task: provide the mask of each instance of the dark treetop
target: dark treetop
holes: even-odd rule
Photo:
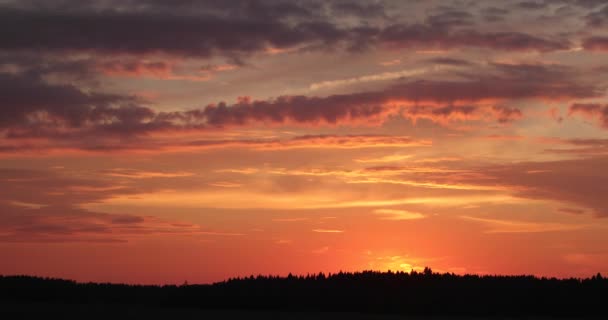
[[[599,275],[586,279],[574,279],[539,278],[532,276],[489,276],[444,274],[434,273],[428,268],[423,272],[382,272],[368,271],[352,273],[320,274],[301,276],[264,276],[237,278],[209,285],[153,286],[95,283],[79,283],[67,280],[19,276],[0,276],[0,303],[43,303],[146,306],[163,307],[189,307],[209,309],[243,309],[305,311],[337,311],[426,315],[535,315],[558,316],[608,315],[608,280]]]

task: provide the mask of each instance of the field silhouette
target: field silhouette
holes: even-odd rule
[[[209,285],[171,285],[159,286],[98,283],[79,283],[68,280],[21,276],[0,276],[0,301],[4,306],[34,304],[70,306],[94,306],[98,308],[159,308],[181,310],[185,309],[300,312],[344,312],[422,316],[580,316],[607,315],[608,280],[599,274],[588,279],[571,279],[540,278],[532,276],[491,276],[443,274],[433,272],[428,268],[423,272],[385,272],[367,271],[351,273],[311,274],[304,276],[254,276],[243,278],[235,278]]]

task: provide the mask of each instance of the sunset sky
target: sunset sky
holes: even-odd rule
[[[0,0],[0,274],[26,274],[89,281],[140,283],[203,283],[252,274],[296,274],[364,270],[416,270],[429,266],[440,272],[581,277],[608,272],[608,4],[605,0],[485,1],[237,1],[151,0],[59,1]]]

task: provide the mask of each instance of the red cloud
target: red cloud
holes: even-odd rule
[[[571,45],[568,41],[550,40],[519,32],[495,32],[485,33],[473,30],[446,31],[447,29],[434,25],[411,25],[397,24],[388,27],[381,32],[379,36],[382,42],[392,47],[402,48],[411,47],[429,47],[442,48],[467,47],[483,47],[498,50],[504,50],[523,51],[534,50],[544,52],[569,49]]]
[[[578,103],[570,106],[568,115],[580,114],[588,119],[593,120],[598,120],[601,126],[608,129],[608,105],[594,104],[595,103],[586,104],[582,104]]]
[[[583,48],[587,50],[594,51],[608,51],[608,37],[601,37],[597,36],[599,37],[592,37],[588,38],[583,41]]]
[[[81,205],[111,198],[118,195],[128,195],[142,192],[143,188],[149,191],[159,190],[159,188],[150,184],[135,186],[116,186],[115,182],[106,179],[86,178],[75,178],[52,171],[43,170],[0,169],[0,226],[0,242],[107,242],[126,241],[135,236],[157,234],[230,235],[221,231],[205,229],[198,225],[188,224],[178,221],[165,220],[148,215],[128,214],[114,214],[85,210]]]
[[[546,162],[528,162],[487,167],[480,170],[483,174],[494,179],[474,181],[470,183],[493,184],[498,183],[512,188],[514,195],[526,198],[552,200],[576,205],[592,209],[595,215],[599,217],[608,217],[608,177],[608,171],[599,169],[608,166],[608,157],[595,157],[591,158]]]
[[[116,76],[130,76],[134,77],[143,76],[154,76],[160,78],[167,77],[171,74],[173,66],[169,63],[158,61],[153,62],[137,61],[110,61],[99,64],[99,69],[107,75]]]
[[[164,234],[219,235],[241,235],[243,234],[221,232],[205,229],[198,225],[184,224],[177,221],[167,221],[149,216],[145,216],[106,213],[89,211],[69,205],[65,206],[45,206],[38,208],[29,208],[19,204],[15,205],[8,202],[0,201],[0,208],[3,213],[3,218],[0,222],[0,241],[7,242],[127,242],[130,238],[143,235]]]
[[[492,112],[493,112],[497,120],[501,123],[505,123],[520,119],[523,117],[522,111],[517,108],[510,107],[504,106],[493,106],[492,108]]]
[[[64,143],[50,142],[38,142],[0,146],[0,154],[46,154],[54,152],[78,152],[91,153],[100,152],[104,153],[111,152],[175,152],[197,150],[227,148],[244,148],[254,150],[279,150],[317,148],[347,149],[370,148],[384,148],[428,146],[433,143],[429,140],[418,140],[405,136],[365,135],[309,135],[285,139],[218,140],[197,140],[183,141],[183,139],[176,141],[169,139],[132,139],[128,141],[104,140],[93,143],[89,141],[84,142],[75,137]]]
[[[173,62],[154,61],[150,62],[146,61],[131,60],[123,61],[116,60],[103,62],[98,65],[98,69],[106,76],[119,77],[134,77],[153,78],[167,80],[207,81],[211,78],[211,71],[216,71],[215,69],[211,70],[203,71],[199,74],[179,74],[175,72],[175,63]],[[225,69],[217,69],[217,71],[227,70]]]
[[[232,104],[222,102],[187,111],[161,112],[142,105],[146,102],[131,96],[115,95],[83,91],[73,86],[52,84],[37,77],[21,75],[0,75],[0,92],[5,104],[12,107],[0,109],[0,128],[5,130],[6,141],[21,141],[0,146],[8,152],[26,143],[35,143],[37,139],[71,144],[86,139],[86,144],[102,146],[116,143],[116,138],[137,138],[143,136],[205,130],[215,130],[228,127],[266,125],[297,125],[301,126],[336,125],[378,125],[393,117],[402,117],[415,120],[421,118],[445,125],[451,121],[496,121],[504,123],[519,119],[524,115],[520,109],[503,105],[506,101],[523,99],[558,100],[597,97],[602,94],[601,88],[581,82],[566,68],[555,66],[531,65],[507,65],[495,64],[490,67],[491,74],[468,76],[468,80],[454,81],[414,81],[391,86],[382,90],[320,97],[310,96],[282,96],[274,99],[258,100],[243,98]]]

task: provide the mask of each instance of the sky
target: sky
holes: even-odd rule
[[[586,277],[608,269],[608,3],[602,0],[508,1],[328,1],[60,0],[54,1],[0,0],[0,257],[0,274],[23,274],[91,281],[157,284],[204,283],[253,274],[281,275],[364,270],[412,271],[429,266],[435,271],[462,274],[530,274],[553,277]]]

